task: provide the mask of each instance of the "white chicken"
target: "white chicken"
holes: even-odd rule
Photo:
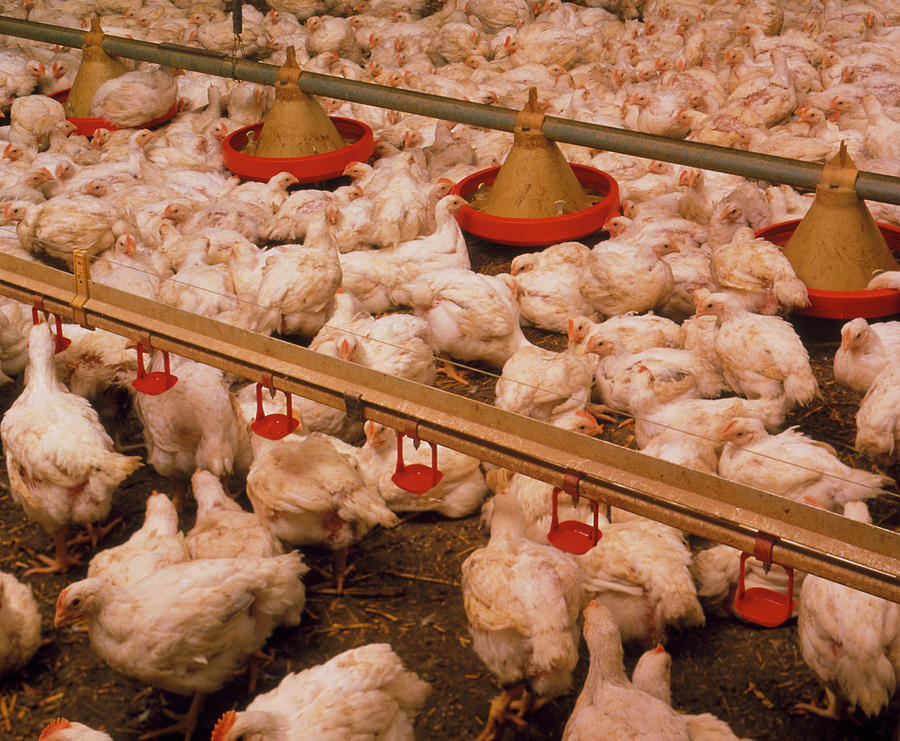
[[[830,446],[812,439],[792,427],[776,435],[767,433],[761,420],[753,418],[736,418],[724,430],[721,437],[726,443],[719,460],[719,474],[723,477],[810,505],[834,511],[850,501],[869,499],[886,493],[883,487],[890,485],[893,480],[886,476],[851,467],[841,462]]]
[[[284,550],[270,523],[255,513],[244,511],[239,504],[227,496],[219,479],[208,471],[198,470],[191,477],[192,492],[197,502],[197,514],[194,526],[185,536],[185,543],[191,558],[262,558],[283,554]]]
[[[13,100],[9,110],[9,141],[15,144],[21,144],[29,148],[44,150],[49,146],[51,135],[61,121],[65,121],[65,114],[63,105],[55,99],[41,95],[27,95]]]
[[[70,721],[64,718],[59,718],[44,727],[39,737],[39,741],[114,741],[107,733],[93,729],[81,723]]]
[[[12,495],[30,517],[40,523],[55,540],[56,556],[52,559],[41,556],[48,566],[35,569],[31,573],[51,573],[65,570],[80,561],[67,552],[67,532],[70,522],[90,525],[104,519],[111,509],[113,492],[124,479],[141,465],[141,457],[120,455],[113,448],[113,442],[101,424],[98,415],[87,400],[69,392],[57,378],[53,361],[55,342],[48,323],[34,326],[29,336],[29,364],[26,370],[25,389],[3,416],[0,427]]]
[[[99,551],[90,561],[87,577],[100,577],[114,586],[128,587],[153,574],[159,568],[189,560],[190,556],[183,533],[178,530],[178,515],[174,505],[166,494],[154,492],[146,499],[144,523],[125,543]]]
[[[392,479],[397,467],[397,432],[368,419],[364,425],[366,442],[354,455],[364,479],[371,485],[375,486],[389,508],[395,512],[420,511],[434,511],[446,517],[457,518],[467,516],[479,508],[488,490],[484,475],[477,459],[444,446],[437,446],[437,466],[443,477],[436,485],[422,494],[414,494],[398,486]],[[432,443],[416,446],[411,438],[403,436],[403,453],[404,465],[423,465],[430,468]]]
[[[786,410],[797,404],[809,404],[818,393],[818,384],[810,365],[808,353],[799,337],[791,325],[780,317],[755,314],[746,310],[737,299],[724,293],[712,293],[701,301],[696,312],[698,316],[709,314],[717,316],[714,347],[726,381],[738,394],[750,398],[778,398],[783,400]]]
[[[536,267],[517,274],[515,279],[522,323],[534,326],[547,331],[566,333],[569,319],[573,316],[584,316],[590,319],[597,319],[599,315],[582,293],[583,268],[565,262],[544,267]]]
[[[106,81],[98,87],[91,101],[91,116],[107,118],[119,127],[141,127],[146,123],[162,117],[177,103],[178,87],[175,76],[170,69],[155,66],[150,68],[137,69]]]
[[[691,554],[679,531],[661,523],[641,518],[615,523],[603,526],[602,537],[597,545],[576,559],[583,574],[584,586],[592,598],[609,609],[619,627],[622,642],[636,643],[646,648],[658,643],[665,643],[669,629],[703,626],[705,619],[689,569]]]
[[[841,329],[841,344],[834,356],[833,367],[835,379],[856,391],[866,392],[882,370],[891,365],[900,357],[900,322],[892,321],[868,323],[865,318],[858,317],[844,324]]]
[[[205,695],[217,690],[262,647],[273,630],[281,624],[298,626],[305,601],[305,590],[300,577],[307,571],[298,552],[262,559],[205,559],[166,566],[127,588],[114,585],[100,578],[88,578],[71,584],[61,591],[57,601],[54,624],[57,629],[84,619],[93,650],[113,669],[167,691],[194,696],[190,709],[180,722],[156,734],[182,732],[189,741]]]
[[[0,677],[8,675],[27,664],[37,651],[41,642],[40,616],[37,603],[33,596],[31,587],[22,583],[12,574],[0,572]]]
[[[670,741],[687,741],[691,738],[684,719],[665,702],[634,687],[625,674],[622,641],[613,616],[605,606],[592,601],[584,610],[584,635],[590,655],[588,674],[562,735],[563,741],[586,741],[599,738],[664,738]]]
[[[578,568],[570,556],[549,545],[536,544],[525,536],[526,517],[512,498],[499,493],[494,504],[490,539],[487,545],[473,552],[462,564],[462,582],[463,601],[475,652],[505,688],[500,698],[492,703],[485,733],[499,734],[515,696],[510,687],[527,684],[537,698],[551,698],[566,693],[572,686],[572,673],[578,658],[579,611],[584,603],[584,590]],[[527,707],[529,692],[525,690],[522,707]],[[482,735],[482,739],[500,736]]]
[[[827,700],[826,707],[803,703],[794,707],[826,717],[841,719],[850,711],[858,709],[868,716],[876,715],[889,705],[896,689],[897,673],[900,668],[900,604],[809,574],[801,587],[798,621],[798,638],[803,658],[824,686]],[[844,508],[844,515],[859,522],[872,523],[864,502],[848,502]]]
[[[255,697],[243,712],[229,711],[222,716],[213,730],[211,741],[235,741],[242,738],[290,739],[303,735],[321,736],[337,733],[343,737],[366,737],[413,741],[413,721],[424,705],[431,688],[413,672],[405,668],[401,659],[387,643],[365,645],[344,651],[322,664],[285,676],[273,690]],[[340,686],[339,694],[333,691]]]
[[[900,409],[900,372],[896,366],[889,366],[877,375],[865,395],[856,414],[857,432],[855,440],[855,448],[861,454],[875,461],[889,470],[890,466],[900,459],[900,418],[897,413]]]
[[[311,435],[305,438],[289,437],[269,446],[255,457],[247,478],[247,494],[256,513],[271,523],[280,539],[293,545],[313,545],[327,548],[333,552],[336,589],[342,591],[346,566],[347,550],[375,526],[391,527],[398,521],[374,488],[366,484],[352,461],[340,453],[321,435]]]

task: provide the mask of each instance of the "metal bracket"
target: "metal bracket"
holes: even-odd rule
[[[90,265],[86,251],[76,249],[73,253],[73,269],[75,281],[75,295],[70,302],[73,313],[73,320],[87,329],[95,329],[87,323],[84,307],[90,297]]]
[[[346,390],[343,394],[343,398],[345,409],[347,416],[351,421],[358,422],[362,422],[365,420],[362,408],[361,394],[353,394]]]
[[[408,419],[404,421],[404,425],[402,431],[404,435],[410,438],[413,442],[414,448],[417,450],[421,442],[418,433],[419,421],[414,419]]]
[[[772,550],[777,537],[763,532],[758,532],[754,544],[753,554],[756,559],[763,563],[764,570],[767,574],[772,562]]]
[[[571,496],[576,505],[580,495],[579,488],[581,477],[581,473],[568,469],[564,472],[562,490]]]

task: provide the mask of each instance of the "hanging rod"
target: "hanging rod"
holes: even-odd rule
[[[820,181],[823,164],[814,163],[637,132],[546,115],[540,130],[551,140],[659,160],[812,190]],[[304,93],[334,98],[482,127],[512,132],[516,124],[517,110],[304,71],[296,83]],[[239,80],[275,85],[278,66],[167,43],[161,44],[107,35],[102,40],[102,49],[109,54]],[[85,31],[0,16],[0,33],[63,46],[82,48]],[[860,170],[854,186],[860,198],[900,205],[900,178]]]
[[[53,313],[66,320],[113,333],[270,386],[400,430],[415,421],[419,437],[568,490],[576,479],[580,495],[752,553],[758,534],[776,536],[771,558],[778,562],[900,603],[900,534],[668,462],[600,440],[558,428],[482,403],[317,353],[287,342],[232,326],[91,281],[87,256],[76,252],[74,262],[75,275],[0,252],[0,294]]]

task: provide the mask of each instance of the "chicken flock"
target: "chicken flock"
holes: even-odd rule
[[[791,188],[564,144],[567,159],[611,173],[622,191],[622,208],[595,243],[565,242],[514,256],[503,274],[476,273],[454,213],[465,203],[449,187],[468,174],[504,162],[509,135],[329,98],[321,101],[330,114],[364,120],[378,136],[374,161],[348,164],[339,188],[296,187],[297,178],[282,172],[264,183],[242,181],[224,169],[220,142],[232,130],[264,120],[274,92],[262,86],[122,60],[128,72],[98,92],[91,110],[116,126],[79,136],[52,95],[72,85],[81,52],[5,36],[0,55],[0,107],[10,122],[0,129],[0,250],[69,269],[76,248],[91,254],[93,280],[252,331],[286,337],[334,357],[427,385],[444,372],[462,388],[486,368],[496,376],[495,406],[571,431],[602,435],[599,419],[634,419],[634,444],[645,453],[871,524],[867,503],[895,496],[899,452],[900,322],[849,320],[834,358],[834,378],[861,395],[855,449],[866,468],[848,466],[831,447],[785,421],[821,394],[807,350],[786,316],[809,298],[780,249],[754,231],[804,214],[812,198]],[[740,554],[726,545],[693,550],[679,530],[614,509],[597,546],[576,557],[548,544],[553,487],[440,447],[442,481],[422,496],[410,494],[392,480],[398,444],[406,461],[429,464],[432,448],[308,399],[293,399],[297,430],[274,442],[250,431],[258,412],[285,414],[285,402],[201,363],[150,351],[147,370],[177,375],[175,387],[155,397],[133,389],[138,357],[123,337],[40,321],[39,313],[6,298],[0,305],[0,380],[18,390],[0,425],[11,497],[51,538],[56,551],[19,575],[78,574],[58,595],[54,626],[84,625],[93,651],[114,670],[155,688],[192,697],[189,712],[174,725],[142,736],[180,733],[187,739],[410,738],[432,688],[385,643],[363,644],[296,673],[207,729],[196,727],[202,703],[245,667],[253,689],[267,639],[277,630],[304,630],[306,547],[331,552],[335,594],[351,576],[354,546],[376,527],[392,528],[403,513],[429,511],[450,519],[480,515],[490,534],[461,564],[461,595],[474,651],[504,691],[491,706],[481,740],[527,724],[527,713],[562,695],[578,695],[562,738],[738,738],[721,719],[672,708],[666,640],[679,629],[698,628],[734,595]],[[860,169],[900,176],[900,10],[888,0],[763,3],[679,0],[467,0],[275,0],[243,6],[240,38],[225,2],[167,0],[2,1],[0,14],[79,29],[97,17],[105,32],[283,64],[291,47],[308,71],[520,109],[534,87],[547,114],[636,131],[818,162],[832,158],[843,143]],[[797,575],[797,637],[802,655],[824,687],[828,703],[802,709],[836,718],[878,715],[890,705],[900,671],[900,606],[812,576]],[[41,646],[40,615],[30,587],[0,572],[0,671],[14,678]],[[101,549],[100,542],[117,517],[116,492],[140,466],[150,466],[171,485],[147,498],[143,524],[122,545]],[[143,455],[126,455],[104,426],[133,411],[143,435]],[[41,739],[111,738],[72,717],[47,725]],[[86,565],[70,548],[73,527],[84,526],[95,553]],[[558,517],[592,522],[590,503],[562,500]],[[582,688],[573,682],[583,632],[591,662]],[[647,650],[629,680],[622,665],[623,645]],[[562,352],[538,347],[522,327],[558,336]],[[877,221],[900,226],[897,207],[871,203]],[[178,529],[190,490],[197,507],[193,528]],[[747,580],[776,585],[778,576],[752,564]],[[900,288],[896,273],[873,276],[873,287]],[[174,106],[179,113],[161,127],[141,128]]]

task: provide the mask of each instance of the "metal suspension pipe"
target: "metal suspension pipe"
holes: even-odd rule
[[[93,282],[85,254],[75,253],[74,275],[0,252],[0,294],[56,314],[66,320],[113,332],[159,350],[168,351],[240,376],[341,409],[358,420],[367,419],[550,483],[566,491],[630,511],[747,552],[774,539],[770,552],[772,560],[900,603],[900,534],[850,520],[842,516],[537,421],[438,389],[390,376],[279,340],[241,329]]]
[[[823,164],[814,163],[620,129],[547,115],[540,130],[551,140],[660,160],[813,190],[820,180]],[[306,93],[433,117],[484,128],[513,132],[520,111],[310,72],[302,72],[297,84]],[[131,58],[223,77],[274,85],[277,75],[277,66],[166,43],[160,44],[106,35],[101,48],[110,55]],[[79,48],[83,45],[84,31],[0,16],[0,33],[50,43]],[[862,199],[900,204],[900,178],[860,170],[854,187]]]

